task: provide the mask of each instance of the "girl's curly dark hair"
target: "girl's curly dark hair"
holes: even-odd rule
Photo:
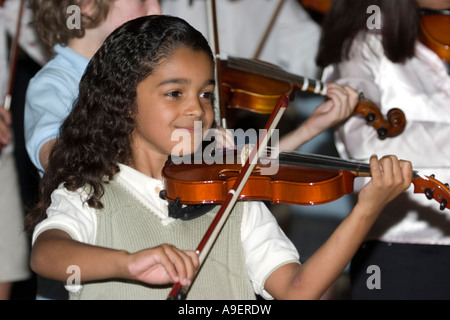
[[[103,184],[112,179],[119,171],[118,163],[129,164],[132,156],[131,145],[131,135],[135,127],[134,118],[137,112],[136,103],[136,87],[165,59],[169,58],[176,48],[184,47],[205,52],[210,56],[212,65],[214,65],[214,59],[209,44],[202,34],[180,18],[161,15],[136,18],[126,23],[111,34],[91,60],[80,82],[78,99],[75,103],[72,111],[61,127],[60,136],[56,141],[49,158],[48,166],[40,182],[40,198],[37,204],[26,217],[26,230],[31,234],[36,224],[46,218],[46,210],[51,202],[51,194],[62,182],[68,190],[74,191],[85,186],[89,191],[88,206],[98,209],[102,208],[101,198],[103,194]]]

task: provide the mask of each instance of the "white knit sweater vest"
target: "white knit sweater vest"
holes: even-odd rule
[[[166,226],[162,226],[161,219],[124,187],[119,183],[115,181],[105,185],[105,193],[102,199],[104,209],[96,211],[98,223],[96,245],[100,246],[134,252],[147,248],[151,248],[167,242],[183,250],[195,250],[200,242],[218,210],[218,206],[210,212],[200,217],[190,221],[177,220]],[[233,210],[188,292],[187,299],[200,300],[211,300],[256,299],[248,275],[243,254],[241,238],[241,224],[243,212],[243,205],[238,203]],[[166,299],[173,285],[159,286],[153,286],[138,282],[112,279],[105,281],[97,281],[83,284],[83,289],[75,294],[71,294],[71,299],[105,299],[109,300],[122,299]]]

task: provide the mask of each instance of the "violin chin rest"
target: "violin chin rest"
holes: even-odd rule
[[[179,219],[185,221],[192,220],[201,216],[207,213],[213,209],[217,204],[208,204],[188,205],[184,205],[181,203],[179,197],[173,201],[168,201],[168,205],[169,217],[176,219]],[[165,192],[163,189],[160,193],[160,198],[165,199]]]

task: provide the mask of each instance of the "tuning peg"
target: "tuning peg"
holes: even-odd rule
[[[445,183],[446,188],[449,189],[450,189],[450,187],[448,183]]]
[[[369,112],[366,117],[365,116],[366,121],[370,123],[374,121],[376,117],[374,113],[370,112]]]
[[[388,133],[387,129],[383,128],[379,128],[377,131],[378,134],[380,138],[382,138],[386,137],[387,133]]]
[[[440,210],[442,210],[442,211],[446,209],[448,202],[446,199],[443,199],[440,204]]]
[[[426,195],[427,199],[432,200],[434,198],[433,193],[433,191],[431,189],[427,188],[426,190],[425,188],[424,194]]]
[[[430,177],[433,179],[435,179],[435,174],[431,174]]]

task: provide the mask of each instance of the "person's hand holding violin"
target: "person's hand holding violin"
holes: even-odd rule
[[[378,160],[377,156],[373,155],[370,159],[370,171],[372,179],[364,186],[358,194],[357,206],[362,207],[361,212],[373,212],[373,219],[375,219],[384,207],[401,193],[411,186],[413,175],[412,165],[411,162],[403,160],[398,160],[396,156],[385,156]]]
[[[297,129],[284,136],[281,138],[279,148],[284,151],[293,151],[322,132],[336,125],[351,116],[358,102],[359,97],[359,93],[349,86],[344,87],[334,83],[330,83],[326,85],[327,87],[327,94],[328,100],[316,107],[307,120],[300,125]]]
[[[303,264],[294,263],[283,265],[272,273],[268,278],[265,284],[265,290],[278,300],[295,299],[319,299],[344,269],[362,242],[379,215],[383,207],[410,186],[412,178],[412,167],[410,162],[399,160],[394,156],[386,156],[380,159],[373,155],[370,160],[370,166],[372,179],[364,187],[359,194],[358,201],[353,210],[335,230],[324,244]]]

